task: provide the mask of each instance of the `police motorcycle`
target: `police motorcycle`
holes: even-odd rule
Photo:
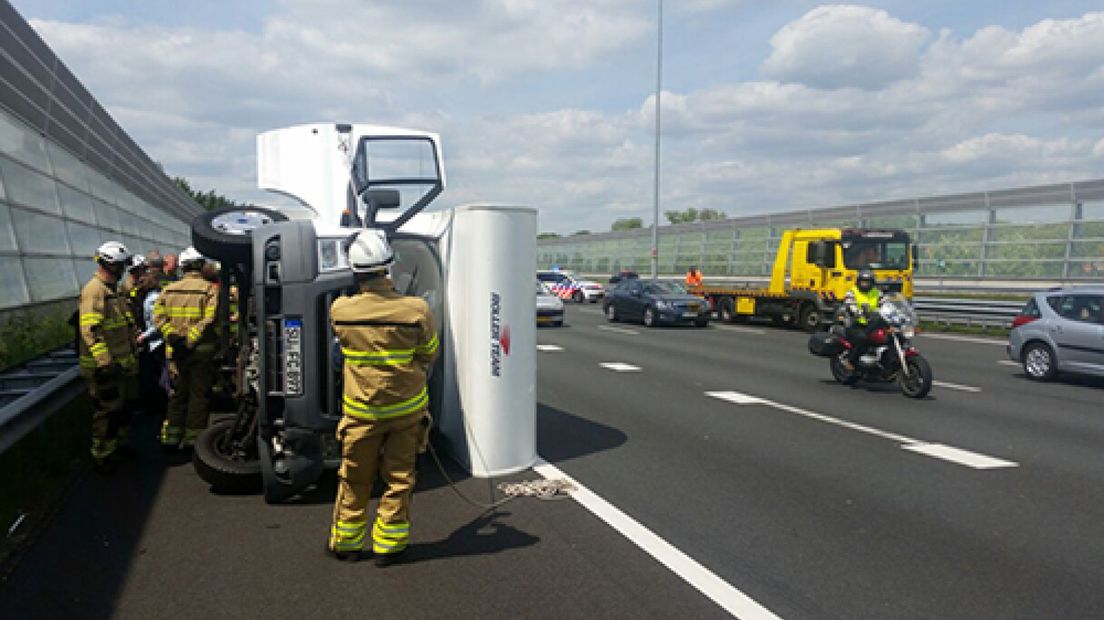
[[[833,322],[827,331],[818,331],[811,336],[808,345],[810,353],[829,359],[831,373],[836,381],[845,385],[853,385],[861,380],[872,383],[897,381],[903,396],[917,399],[925,397],[932,387],[933,374],[929,363],[911,343],[919,320],[910,303],[898,293],[888,293],[881,296],[878,309],[864,311],[857,308],[850,294],[835,312]],[[845,363],[854,345],[847,339],[847,330],[855,326],[860,312],[866,312],[869,349],[861,356],[853,369],[849,369]]]
[[[433,247],[420,238],[404,238],[397,230],[444,190],[444,177],[437,134],[372,126],[315,124],[276,130],[258,137],[258,185],[298,199],[304,206],[276,209],[254,206],[236,206],[202,213],[192,222],[192,241],[197,250],[221,263],[218,324],[228,325],[230,287],[238,290],[236,327],[220,330],[220,350],[231,352],[223,369],[224,381],[233,387],[234,414],[215,419],[197,440],[192,459],[198,475],[215,489],[229,491],[261,490],[269,504],[290,499],[315,483],[325,468],[339,465],[342,449],[333,434],[341,417],[342,360],[333,354],[334,336],[329,321],[329,306],[336,297],[357,290],[343,247],[364,227],[380,228],[387,233],[397,254],[405,253],[404,273],[391,273],[401,293],[437,297],[429,306],[439,314],[440,262]]]

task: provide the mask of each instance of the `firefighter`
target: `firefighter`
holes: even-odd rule
[[[856,277],[856,284],[846,293],[845,302],[854,318],[854,325],[848,331],[848,339],[853,345],[844,366],[848,371],[853,371],[861,356],[869,348],[868,327],[867,315],[878,310],[881,294],[876,285],[875,275],[870,268],[863,268]]]
[[[208,392],[214,380],[213,358],[217,342],[215,327],[217,304],[217,286],[203,277],[202,273],[206,260],[198,251],[190,247],[180,253],[180,262],[184,275],[182,279],[164,287],[154,306],[153,314],[154,322],[167,344],[166,353],[169,363],[171,389],[166,417],[162,427],[161,440],[163,448],[170,451],[192,448],[199,434],[206,428],[208,420]]]
[[[80,336],[79,343],[79,362],[81,375],[85,382],[93,405],[91,452],[94,468],[101,473],[110,473],[114,468],[116,454],[125,443],[129,424],[127,404],[134,399],[127,393],[134,384],[131,379],[137,374],[137,362],[133,332],[127,301],[116,289],[131,257],[125,246],[118,242],[111,241],[103,243],[97,250],[95,257],[97,268],[94,274],[81,290],[78,315]]]
[[[437,354],[438,340],[427,303],[421,298],[397,294],[387,273],[394,255],[381,230],[366,230],[358,234],[348,249],[348,259],[359,286],[359,293],[334,300],[330,317],[344,357],[343,384],[343,416],[336,433],[344,449],[328,550],[338,559],[359,560],[370,529],[375,562],[379,567],[392,564],[407,547],[410,527],[409,509],[415,482],[416,454],[426,448],[430,423],[428,411],[427,372]],[[386,484],[374,521],[369,523],[368,503],[377,471]]]

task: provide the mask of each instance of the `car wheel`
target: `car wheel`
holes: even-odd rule
[[[643,322],[645,326],[650,327],[654,327],[656,324],[656,317],[654,309],[650,307],[646,307],[644,311],[643,318]]]
[[[616,310],[615,305],[611,303],[606,306],[605,313],[606,317],[609,322],[615,322],[619,320],[619,317]]]
[[[216,489],[224,491],[255,491],[261,487],[261,463],[252,451],[241,452],[233,436],[236,421],[232,418],[224,418],[213,423],[197,439],[193,453],[193,464],[199,477]],[[251,448],[254,440],[251,434],[246,440]]]
[[[706,317],[701,317],[696,319],[694,323],[696,327],[703,328],[707,326],[710,320]]]
[[[287,216],[275,210],[252,206],[243,206],[218,209],[201,214],[194,219],[191,226],[192,244],[196,250],[205,256],[229,263],[248,263],[252,257],[251,231],[258,227],[287,220]]]
[[[1036,342],[1027,346],[1023,353],[1023,367],[1025,372],[1030,379],[1038,381],[1051,381],[1057,374],[1057,365],[1054,354],[1050,347],[1043,343]]]

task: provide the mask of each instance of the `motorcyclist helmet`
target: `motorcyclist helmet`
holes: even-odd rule
[[[374,229],[367,229],[358,233],[348,246],[348,261],[354,273],[372,273],[386,271],[394,259],[393,251],[382,230]]]
[[[205,257],[193,247],[189,246],[179,254],[179,262],[182,269],[187,270],[197,270],[201,269],[206,261]]]
[[[859,290],[865,293],[870,291],[874,288],[876,280],[873,271],[867,268],[863,268],[859,273],[856,280],[856,284]]]

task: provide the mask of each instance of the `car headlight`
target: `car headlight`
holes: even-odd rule
[[[667,310],[671,309],[670,303],[664,300],[656,300],[655,305],[658,309],[663,310]]]
[[[907,326],[902,329],[902,333],[904,337],[908,339],[912,339],[915,335],[915,329],[911,326]]]

